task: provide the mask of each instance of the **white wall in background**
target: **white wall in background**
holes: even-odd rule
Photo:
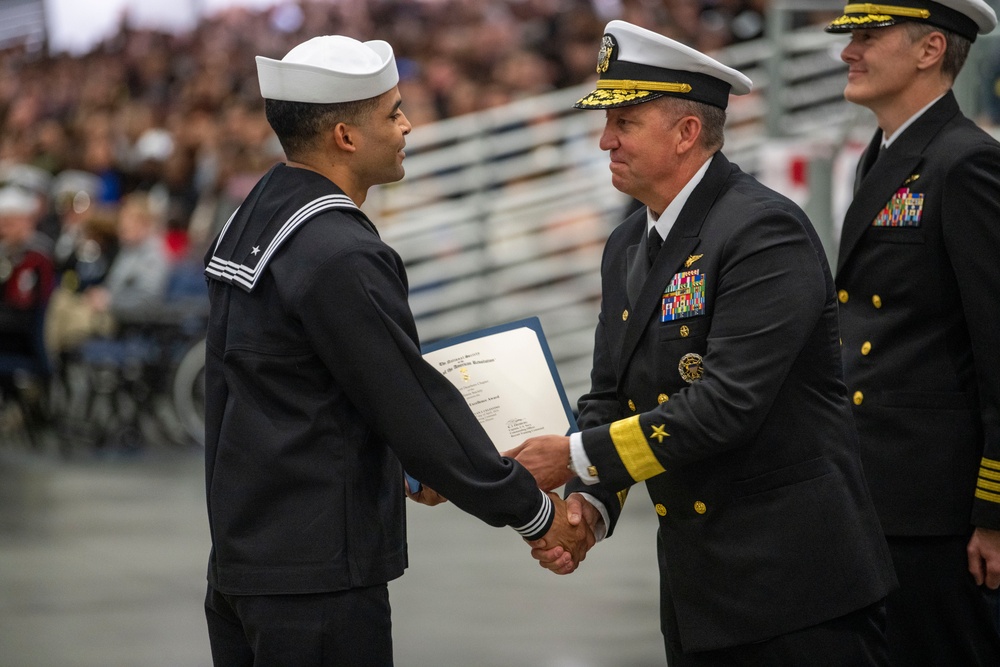
[[[125,16],[130,26],[181,32],[192,29],[199,18],[234,6],[243,6],[255,9],[263,9],[278,4],[283,0],[171,0],[167,2],[151,2],[147,0],[45,0],[50,47],[53,52],[67,52],[75,54],[86,52],[95,44],[115,34]]]

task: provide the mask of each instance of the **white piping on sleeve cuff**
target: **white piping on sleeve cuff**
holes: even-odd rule
[[[531,540],[539,539],[543,536],[545,531],[541,532],[543,527],[547,526],[554,510],[552,501],[547,494],[539,490],[544,502],[533,520],[522,526],[513,529],[526,539]]]

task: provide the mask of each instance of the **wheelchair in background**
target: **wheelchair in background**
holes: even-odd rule
[[[164,300],[117,317],[115,335],[88,339],[74,351],[61,355],[51,388],[51,406],[60,446],[65,456],[80,448],[89,451],[133,451],[156,445],[181,447],[204,446],[204,389],[205,333],[208,315],[207,291],[200,267],[183,264],[172,269]]]

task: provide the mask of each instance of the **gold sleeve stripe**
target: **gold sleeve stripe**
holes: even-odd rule
[[[630,489],[623,489],[616,494],[620,504],[620,507],[623,507],[626,501]]]
[[[978,488],[987,490],[995,492],[1000,492],[1000,483],[987,481],[981,478],[978,481],[977,486]]]
[[[975,490],[975,497],[979,499],[996,503],[1000,504],[1000,494],[987,491],[979,489]]]
[[[855,4],[848,4],[844,9],[844,14],[888,14],[894,16],[925,19],[929,18],[931,14],[929,10],[911,7],[907,7],[866,3],[857,3]]]
[[[639,482],[659,474],[665,470],[656,458],[643,432],[639,419],[639,414],[626,419],[617,421],[611,424],[610,433],[613,443],[624,466],[634,481]]]
[[[997,480],[1000,481],[1000,471],[995,471],[984,468],[980,468],[979,477],[985,479]]]
[[[642,90],[656,92],[689,93],[692,89],[691,85],[684,83],[663,82],[655,81],[624,80],[614,79],[600,79],[595,86],[599,89],[622,90]]]
[[[981,461],[981,467],[999,471],[1000,471],[1000,461],[990,459],[983,457]]]

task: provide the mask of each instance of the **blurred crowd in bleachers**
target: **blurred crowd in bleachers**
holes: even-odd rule
[[[599,41],[606,21],[617,17],[652,29],[708,52],[763,35],[766,0],[313,0],[289,0],[264,11],[233,8],[207,18],[189,33],[175,34],[129,28],[126,19],[117,34],[82,55],[58,54],[16,45],[0,49],[0,335],[0,399],[11,392],[10,366],[63,359],[93,337],[114,337],[121,321],[135,321],[137,313],[174,312],[159,306],[180,294],[186,307],[205,293],[200,264],[208,243],[263,172],[284,157],[264,117],[256,76],[255,54],[279,58],[297,44],[315,35],[336,33],[389,41],[395,50],[405,111],[418,132],[422,125],[592,80]],[[1000,96],[996,74],[984,88]],[[830,14],[821,13],[799,20],[817,24]],[[1000,123],[1000,105],[987,109]]]
[[[67,169],[81,170],[101,178],[96,204],[114,203],[129,191],[156,189],[166,197],[166,225],[173,252],[182,252],[188,234],[199,244],[267,166],[282,156],[263,116],[253,56],[281,57],[294,45],[314,35],[336,33],[389,40],[396,52],[406,113],[415,126],[578,83],[592,77],[599,38],[607,18],[622,18],[660,31],[707,51],[761,34],[763,0],[517,0],[482,2],[478,0],[346,0],[327,2],[307,1],[283,3],[263,13],[236,8],[207,19],[191,33],[176,35],[126,29],[84,56],[38,54],[8,48],[0,57],[0,164],[31,164],[54,176]]]
[[[587,81],[593,75],[599,37],[608,18],[625,18],[708,51],[761,34],[763,0],[341,0],[300,0],[280,3],[267,10],[230,9],[204,20],[191,33],[173,34],[129,28],[125,20],[119,33],[82,55],[54,54],[15,45],[0,51],[0,189],[0,287],[0,353],[14,366],[63,360],[91,338],[114,336],[121,320],[134,320],[129,311],[151,312],[177,286],[189,297],[202,287],[200,260],[208,243],[266,168],[284,157],[265,119],[256,78],[255,54],[279,58],[310,36],[335,33],[388,40],[395,49],[405,110],[414,127]],[[11,371],[0,362],[0,397],[12,391]]]

